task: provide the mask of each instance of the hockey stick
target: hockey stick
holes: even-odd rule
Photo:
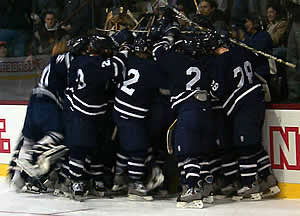
[[[253,48],[247,45],[232,38],[229,38],[230,42],[231,42],[237,45],[245,48],[255,53],[261,54],[262,55],[268,58],[272,59],[277,62],[283,64],[287,66],[295,69],[297,65],[289,62],[287,62],[281,59],[271,55],[259,50]],[[192,21],[179,11],[175,8],[169,5],[166,1],[167,0],[160,0],[168,7],[182,19],[192,25],[204,31],[212,31],[211,29],[205,28],[200,26],[196,23]]]
[[[151,29],[154,23],[155,19],[155,15],[153,15],[150,25],[148,28],[147,34],[147,38],[148,38],[151,32]]]
[[[198,14],[200,14],[200,10],[198,5],[197,0],[194,0],[194,3],[197,11],[195,12]]]
[[[137,26],[139,22],[138,22],[129,9],[127,11],[127,15],[134,21]]]
[[[168,152],[170,155],[173,154],[174,150],[173,151],[172,138],[172,133],[174,129],[177,122],[177,119],[174,120],[174,121],[168,129],[166,138],[167,144],[167,148]]]

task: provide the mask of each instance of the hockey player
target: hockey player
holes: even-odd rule
[[[156,63],[148,58],[151,57],[151,52],[148,47],[146,35],[143,35],[136,38],[133,44],[133,51],[128,57],[125,79],[121,87],[116,91],[114,110],[114,119],[118,128],[118,136],[120,143],[120,152],[118,156],[118,160],[117,169],[122,169],[122,165],[127,168],[129,181],[128,190],[128,198],[131,200],[153,200],[153,197],[149,195],[148,191],[160,185],[164,179],[163,175],[160,172],[156,177],[157,185],[147,188],[146,181],[146,173],[147,169],[146,165],[147,151],[151,144],[149,126],[150,111],[153,100],[165,80],[159,71]],[[119,175],[120,170],[117,170],[117,175]]]
[[[208,94],[210,82],[210,65],[212,58],[209,56],[202,56],[201,40],[198,39],[201,35],[194,36],[190,38],[176,41],[172,49],[166,49],[173,41],[170,35],[174,34],[174,28],[166,28],[171,30],[165,33],[168,37],[163,37],[162,41],[156,44],[153,51],[154,57],[158,62],[161,70],[167,75],[171,92],[171,107],[177,115],[177,122],[175,132],[175,138],[174,152],[180,166],[184,169],[185,177],[183,184],[187,184],[187,189],[178,198],[177,203],[177,207],[203,208],[203,199],[209,196],[211,191],[212,176],[209,174],[209,170],[207,164],[210,154],[214,151],[215,147],[213,139],[212,117],[211,102]]]
[[[62,145],[64,136],[64,131],[62,115],[62,99],[67,83],[66,59],[72,55],[61,44],[67,42],[59,42],[53,51],[54,56],[51,58],[49,63],[42,72],[40,81],[37,87],[33,89],[27,109],[22,135],[24,136],[23,141],[19,143],[19,153],[15,155],[11,165],[16,165],[24,172],[9,172],[13,175],[12,178],[12,182],[19,190],[23,187],[26,181],[32,177],[36,178],[48,172],[51,164],[45,167],[33,166],[38,162],[44,163],[38,159],[42,156],[50,163],[54,163],[58,158],[66,153],[66,147]],[[77,48],[80,46],[84,46],[84,43],[77,43]],[[39,192],[41,188],[36,188],[37,192]],[[14,166],[10,169],[13,171]]]
[[[69,79],[69,84],[67,92],[68,106],[69,107],[68,118],[69,122],[66,129],[66,143],[70,150],[69,169],[71,182],[71,187],[72,197],[76,200],[83,200],[88,191],[87,184],[88,179],[85,175],[85,170],[87,170],[89,175],[93,177],[93,189],[98,196],[103,196],[104,192],[103,177],[103,164],[101,154],[99,150],[103,141],[101,132],[101,128],[105,127],[104,122],[107,103],[107,97],[105,87],[108,80],[114,80],[121,83],[123,77],[122,73],[125,69],[124,61],[126,57],[121,53],[115,56],[112,55],[113,42],[110,37],[94,35],[90,37],[89,48],[89,56],[80,56],[73,61],[70,68]]]
[[[262,133],[262,127],[265,115],[265,110],[264,93],[261,81],[255,72],[261,63],[257,55],[241,47],[235,47],[225,48],[222,44],[219,36],[213,32],[208,32],[207,37],[211,44],[210,49],[218,55],[215,62],[215,77],[211,86],[211,95],[216,98],[220,99],[225,114],[229,120],[229,124],[231,128],[232,143],[231,150],[237,152],[241,184],[242,184],[236,195],[236,199],[245,199],[260,200],[264,196],[274,195],[280,191],[276,181],[271,171],[269,157],[263,148],[261,143]],[[232,174],[235,169],[232,165]]]

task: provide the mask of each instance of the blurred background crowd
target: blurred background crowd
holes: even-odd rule
[[[32,60],[32,56],[41,55],[50,55],[55,42],[63,38],[67,40],[72,37],[105,29],[120,29],[126,27],[132,28],[143,15],[153,13],[152,5],[156,0],[70,0],[0,0],[0,64],[5,61],[5,57],[13,57],[28,56],[27,60]],[[231,37],[240,40],[254,48],[273,55],[289,62],[299,65],[300,61],[300,0],[168,0],[169,5],[173,6],[190,18],[197,13],[205,16],[211,21],[218,32],[227,34]],[[295,69],[287,67],[270,60],[269,63],[272,80],[269,84],[272,91],[273,103],[295,103],[300,102],[300,66]]]

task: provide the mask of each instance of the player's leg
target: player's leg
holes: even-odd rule
[[[66,136],[71,138],[66,141],[69,148],[69,171],[71,183],[71,188],[72,198],[76,200],[82,201],[85,199],[88,192],[88,183],[90,179],[87,176],[85,170],[85,160],[89,154],[89,153],[93,151],[98,147],[97,138],[98,121],[94,119],[85,118],[74,114],[72,117],[72,121],[71,130],[67,130],[66,132],[70,132],[73,134],[70,136]]]
[[[129,185],[128,186],[128,195],[129,199],[137,200],[152,200],[153,198],[149,196],[145,185],[146,175],[146,163],[147,152],[149,145],[149,132],[147,129],[147,124],[146,120],[126,119],[122,118],[122,116],[116,116],[120,141],[120,149],[128,155],[128,162],[127,162]]]
[[[188,188],[177,200],[177,206],[181,207],[203,208],[203,199],[209,196],[212,188],[208,186],[212,184],[212,175],[210,174],[207,160],[209,156],[214,150],[212,127],[211,119],[212,115],[211,111],[208,109],[195,109],[193,110],[189,110],[179,114],[175,134],[175,146],[174,148],[177,159],[182,163],[185,174],[185,182],[182,184],[187,184]]]
[[[262,137],[262,125],[264,120],[265,114],[265,105],[262,98],[259,97],[260,95],[253,94],[232,116],[233,132],[234,145],[237,150],[239,157],[239,164],[241,183],[241,188],[237,192],[237,199],[248,199],[257,200],[262,199],[258,182],[257,181],[257,173],[258,169],[257,164],[257,155],[262,147],[261,139]]]
[[[152,105],[151,112],[151,116],[149,121],[151,136],[151,145],[153,149],[153,162],[151,166],[152,170],[150,173],[151,177],[156,179],[157,184],[159,180],[158,174],[161,173],[163,174],[159,177],[166,176],[166,168],[165,164],[168,156],[166,145],[166,137],[167,131],[170,125],[171,125],[175,118],[174,114],[170,107],[171,107],[169,100],[169,96],[159,94],[155,99]],[[162,198],[168,196],[167,183],[164,179],[163,184],[153,191],[153,195]],[[153,185],[153,181],[148,182]]]

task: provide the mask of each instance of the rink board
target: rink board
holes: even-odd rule
[[[275,175],[279,181],[282,192],[281,192],[280,197],[289,198],[300,198],[300,136],[299,132],[300,126],[300,106],[298,105],[291,106],[291,105],[275,105],[271,108],[267,109],[265,123],[263,130],[263,142],[266,149],[270,153],[270,158]],[[0,110],[0,176],[6,175],[9,161],[20,135],[23,125],[26,112],[26,103],[23,102],[10,105],[6,102],[0,102]]]

